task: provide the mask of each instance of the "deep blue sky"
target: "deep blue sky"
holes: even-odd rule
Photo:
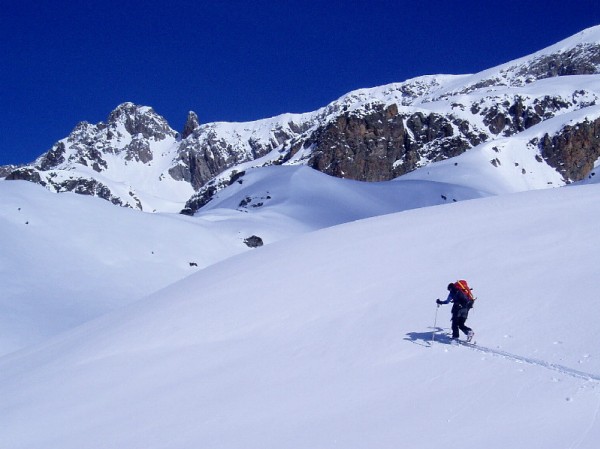
[[[353,89],[376,86],[426,74],[476,72],[541,49],[590,26],[600,24],[600,10],[597,0],[527,1],[376,0],[346,1],[251,1],[100,1],[0,0],[0,164],[30,162],[70,132],[79,121],[102,122],[118,104],[128,101],[151,106],[168,120],[173,129],[181,130],[189,109],[197,113],[201,122],[254,120],[288,112],[306,112],[319,108]]]

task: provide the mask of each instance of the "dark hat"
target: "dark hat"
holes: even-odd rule
[[[450,290],[453,288],[454,288],[454,283],[450,283],[449,285],[448,283],[447,289]]]

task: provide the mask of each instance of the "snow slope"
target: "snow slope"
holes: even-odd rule
[[[0,181],[0,284],[4,287],[0,299],[0,355],[40,341],[130,302],[137,300],[216,262],[249,249],[243,240],[256,234],[267,244],[321,228],[376,215],[477,197],[482,194],[467,188],[427,181],[364,183],[332,178],[306,167],[268,167],[249,172],[240,182],[221,192],[219,197],[193,218],[175,214],[147,214],[113,206],[99,199],[68,193],[55,195],[34,184],[21,181]]]
[[[18,181],[0,182],[0,426],[0,449],[159,448],[428,448],[459,444],[464,448],[593,449],[600,438],[600,329],[597,325],[600,307],[594,297],[598,277],[599,161],[586,181],[565,188],[531,191],[564,185],[564,180],[539,157],[536,140],[557,133],[563,126],[600,118],[600,86],[597,74],[541,79],[545,57],[556,52],[580,58],[600,37],[600,27],[594,27],[534,54],[473,75],[435,75],[350,93],[318,111],[238,124],[217,123],[199,126],[192,138],[215,140],[219,135],[247,161],[222,173],[246,172],[192,217],[170,214],[142,214],[93,198],[69,194],[53,195],[36,185]],[[393,181],[370,184],[331,178],[302,166],[312,148],[298,152],[287,166],[251,168],[278,160],[284,138],[305,137],[343,111],[369,111],[373,105],[398,103],[399,112],[435,112],[470,121],[475,130],[487,129],[482,111],[517,99],[528,108],[550,93],[565,106],[556,115],[509,138],[501,134],[455,159],[434,163]],[[105,156],[106,171],[97,178],[136,207],[174,212],[191,193],[191,186],[167,177],[179,142],[175,132],[151,110],[124,103],[118,110],[135,109],[148,114],[147,129],[133,133],[125,114],[109,129],[81,123],[73,133],[98,132],[110,149]],[[449,345],[449,308],[435,308],[434,298],[445,296],[445,284],[460,277],[470,280],[479,298],[468,322],[476,331],[477,348]],[[254,161],[249,157],[252,142],[269,144],[274,151]],[[252,251],[243,243],[250,235],[258,235],[269,245]],[[88,155],[66,138],[69,159]],[[152,163],[142,141],[145,133],[152,142]],[[95,179],[97,173],[91,162],[81,173]],[[56,180],[72,180],[73,172],[55,174]]]
[[[129,302],[136,300],[186,276],[198,269],[188,264],[193,261],[202,267],[220,259],[244,250],[245,246],[240,238],[217,237],[214,231],[200,222],[180,215],[141,214],[125,208],[116,208],[107,202],[94,198],[68,193],[55,195],[37,185],[22,181],[0,182],[0,284],[4,287],[0,300],[0,354],[34,343]]]
[[[0,448],[220,448],[432,448],[458,444],[465,448],[504,449],[508,447],[594,449],[600,439],[600,363],[597,290],[599,242],[597,237],[600,185],[594,184],[493,197],[410,211],[344,224],[276,243],[217,263],[145,299],[35,346],[0,358]],[[444,295],[447,282],[464,277],[474,285],[479,300],[469,319],[482,350],[450,346],[439,330],[436,343],[430,345],[435,314],[438,326],[448,328],[449,307],[436,309],[434,299]]]
[[[565,182],[560,174],[543,161],[538,147],[530,142],[542,139],[545,134],[552,136],[566,126],[598,119],[600,115],[600,106],[591,106],[584,109],[574,111],[555,117],[508,138],[501,138],[481,144],[457,157],[430,164],[398,178],[402,180],[426,180],[449,183],[459,186],[467,186],[490,195],[497,195],[560,186],[564,186]]]

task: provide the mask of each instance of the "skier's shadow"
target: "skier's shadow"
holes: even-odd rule
[[[434,340],[436,343],[450,344],[451,340],[450,336],[444,333],[445,328],[437,327],[432,330],[427,332],[410,332],[406,334],[405,340],[418,345],[425,346],[430,346]]]

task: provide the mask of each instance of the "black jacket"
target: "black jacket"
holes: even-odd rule
[[[445,301],[440,301],[440,304],[447,304],[451,302],[453,303],[453,306],[451,312],[453,316],[463,315],[466,317],[471,306],[471,302],[465,294],[456,287],[453,284],[450,288],[448,296]]]

